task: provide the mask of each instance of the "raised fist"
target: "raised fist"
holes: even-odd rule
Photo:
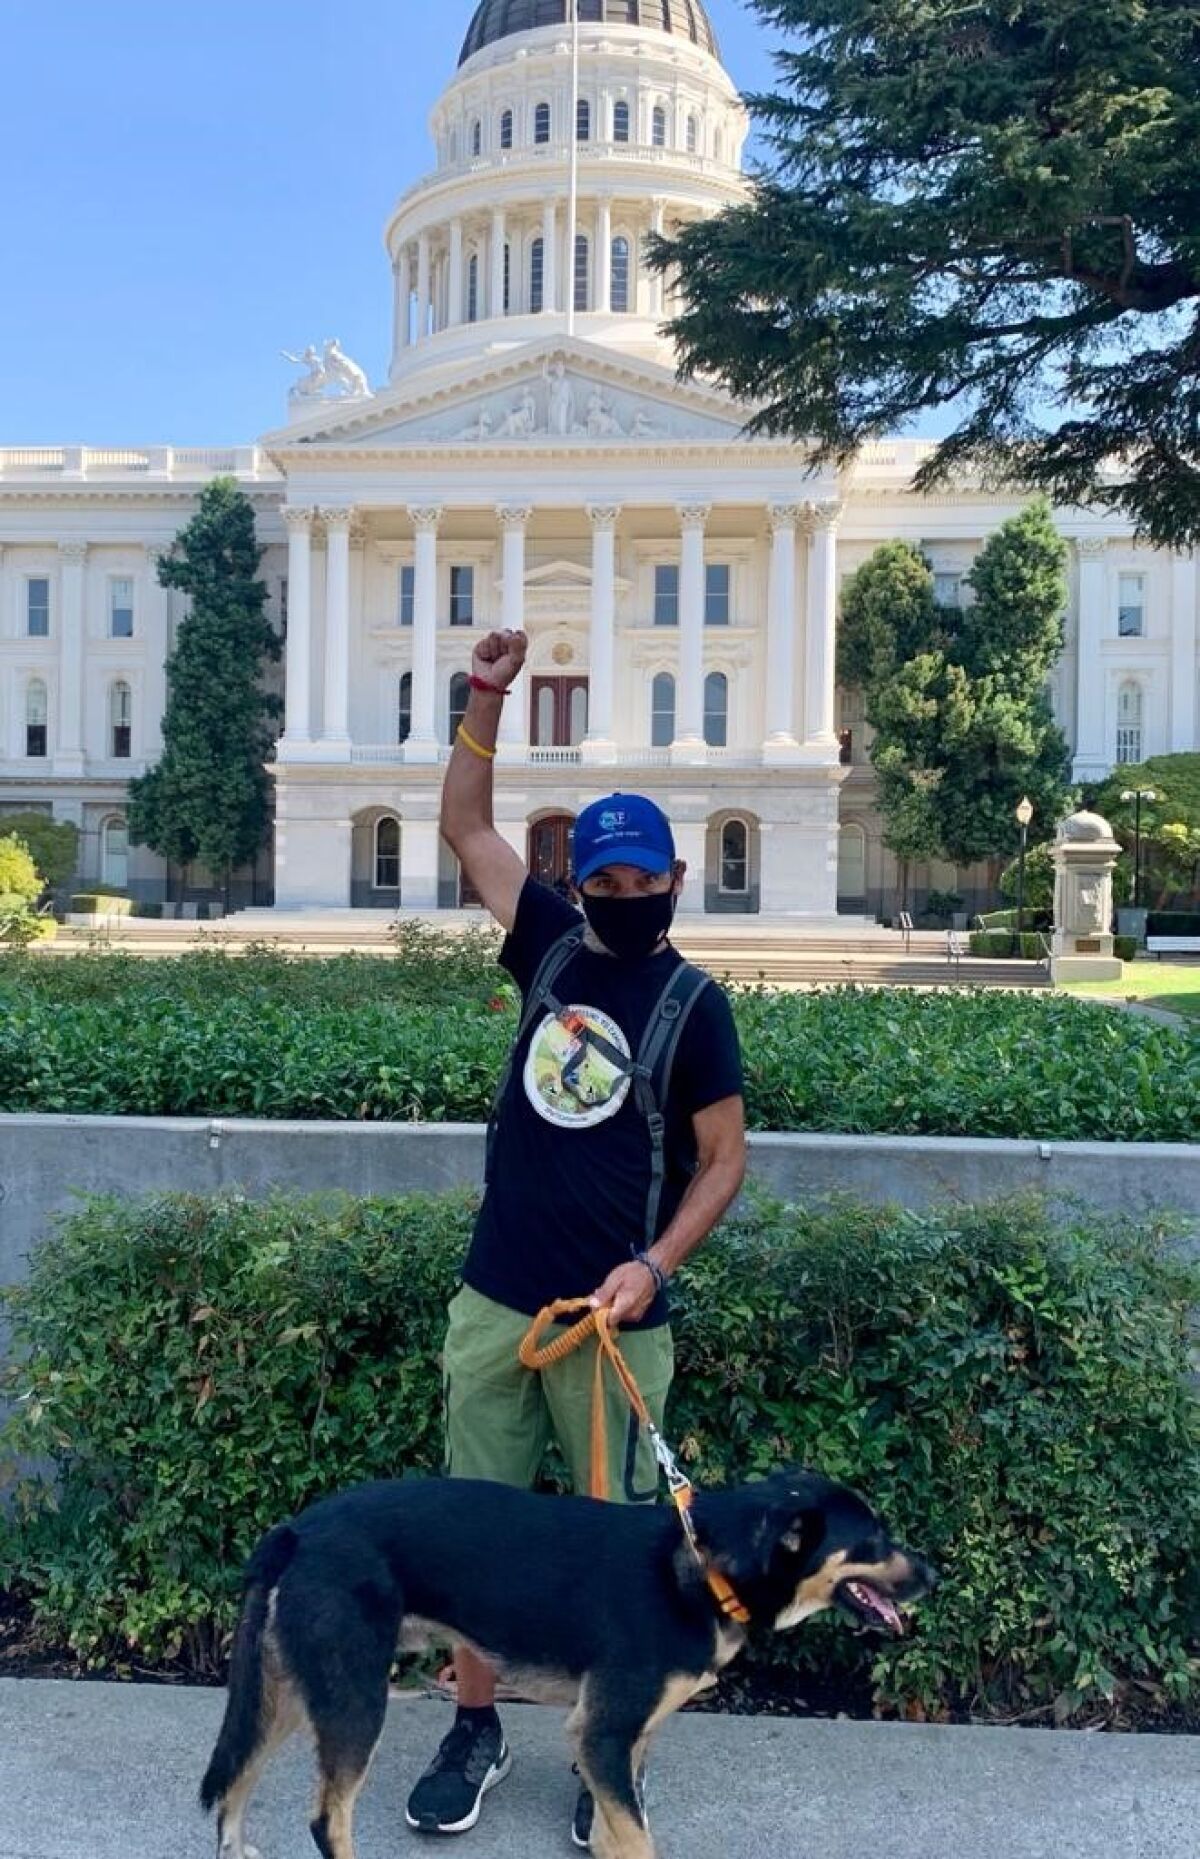
[[[510,689],[522,670],[528,650],[528,638],[524,632],[498,631],[489,634],[476,645],[472,661],[473,675],[503,691]]]

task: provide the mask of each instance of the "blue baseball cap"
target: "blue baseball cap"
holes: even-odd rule
[[[677,855],[671,825],[662,810],[645,796],[615,794],[591,804],[578,815],[574,831],[575,883],[581,884],[598,871],[610,865],[627,864],[660,875],[671,871]]]

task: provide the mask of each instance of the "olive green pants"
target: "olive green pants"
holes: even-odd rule
[[[575,1491],[586,1495],[590,1481],[590,1448],[596,1341],[591,1339],[565,1360],[538,1374],[522,1367],[516,1353],[531,1320],[464,1286],[451,1302],[444,1358],[446,1469],[450,1476],[487,1479],[523,1488],[533,1487],[552,1435],[565,1458]],[[606,1365],[606,1406],[610,1498],[624,1503],[650,1503],[658,1496],[658,1470],[650,1439],[631,1410],[610,1365]],[[645,1331],[622,1332],[620,1346],[657,1426],[661,1426],[673,1369],[673,1343],[668,1325]],[[555,1326],[542,1340],[547,1343],[566,1326]]]

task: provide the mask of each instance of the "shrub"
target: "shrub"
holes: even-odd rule
[[[1200,937],[1200,911],[1150,911],[1147,918],[1147,936],[1185,936]]]
[[[0,837],[0,898],[18,900],[26,906],[33,904],[41,893],[43,886],[31,856],[23,841],[14,835],[7,833]]]
[[[70,898],[70,909],[73,914],[96,915],[133,915],[133,901],[119,892],[95,888],[92,892],[75,894]]]
[[[1114,953],[1118,959],[1126,963],[1134,961],[1138,955],[1139,947],[1138,938],[1131,936],[1123,936],[1119,935],[1114,938]]]
[[[1013,929],[992,929],[972,932],[969,938],[970,955],[991,959],[1019,958],[1026,960],[1038,961],[1044,958],[1043,932],[1025,930],[1021,937],[1018,950],[1014,924]]]
[[[953,891],[930,890],[926,899],[926,910],[929,915],[940,918],[948,918],[964,910],[964,901],[961,895]]]
[[[44,889],[54,890],[66,885],[75,872],[78,861],[79,828],[71,821],[56,822],[48,815],[29,811],[6,815],[3,824],[6,833],[14,835],[23,842],[31,856]]]
[[[881,1647],[835,1627],[807,1629],[786,1644],[797,1670],[870,1662],[882,1705],[999,1714],[1053,1707],[1063,1718],[1135,1682],[1167,1698],[1197,1695],[1195,1551],[1200,1519],[1200,1424],[1187,1378],[1189,1330],[1200,1305],[1200,1269],[1175,1257],[1162,1230],[1088,1218],[1056,1227],[1033,1201],[918,1215],[844,1205],[804,1211],[761,1200],[698,1253],[678,1285],[678,1376],[668,1427],[701,1485],[749,1479],[783,1462],[808,1462],[863,1486],[904,1539],[931,1554],[945,1578],[910,1639]],[[439,1361],[445,1311],[472,1214],[464,1198],[347,1202],[173,1198],[139,1205],[91,1202],[40,1249],[27,1287],[9,1295],[23,1361],[11,1379],[23,1396],[5,1444],[51,1460],[61,1475],[56,1509],[28,1487],[8,1536],[8,1571],[30,1584],[41,1619],[87,1657],[178,1654],[215,1672],[233,1619],[238,1567],[260,1531],[312,1498],[366,1478],[436,1470],[441,1452]]]

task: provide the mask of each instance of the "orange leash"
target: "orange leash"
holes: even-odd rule
[[[710,1564],[699,1546],[691,1513],[694,1490],[653,1420],[635,1379],[620,1350],[606,1310],[593,1308],[588,1298],[555,1301],[537,1314],[518,1349],[521,1365],[537,1373],[562,1362],[594,1335],[597,1339],[591,1419],[591,1454],[590,1495],[601,1500],[609,1497],[607,1432],[603,1365],[609,1361],[634,1412],[651,1439],[657,1460],[664,1472],[686,1538],[723,1613],[742,1624],[750,1622],[749,1613],[724,1575]],[[549,1326],[580,1310],[586,1314],[544,1347],[540,1340]]]

